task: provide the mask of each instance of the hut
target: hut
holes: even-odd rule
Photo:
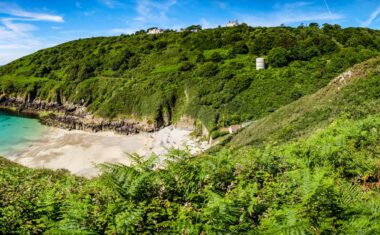
[[[266,69],[265,68],[265,62],[264,58],[256,58],[256,70]]]

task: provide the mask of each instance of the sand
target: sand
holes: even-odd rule
[[[54,128],[47,134],[43,136],[41,140],[33,143],[25,149],[9,156],[10,159],[25,166],[35,168],[62,169],[66,169],[76,175],[90,178],[98,175],[99,171],[96,167],[97,164],[104,163],[119,163],[127,165],[132,164],[128,154],[132,154],[136,153],[147,158],[153,154],[163,157],[167,153],[169,149],[189,149],[194,155],[208,148],[207,142],[201,142],[191,137],[192,129],[178,128],[171,126],[154,133],[142,133],[128,136],[120,135],[110,132],[92,133],[81,131],[71,131]]]

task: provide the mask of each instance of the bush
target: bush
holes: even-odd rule
[[[237,54],[246,54],[250,51],[249,50],[246,44],[245,43],[240,41],[241,42],[238,42],[234,44],[232,54],[236,55]]]
[[[217,63],[221,61],[222,60],[222,56],[217,52],[213,52],[215,53],[212,53],[209,60],[213,62],[216,62]]]
[[[182,63],[179,69],[181,71],[189,71],[195,66],[190,62],[186,61]]]
[[[210,62],[208,62],[204,64],[200,66],[199,65],[198,72],[198,76],[204,77],[208,77],[215,76],[218,72],[218,65],[216,63]]]
[[[273,67],[277,68],[278,67],[282,67],[287,65],[288,63],[288,53],[286,49],[285,48],[277,47],[278,48],[274,48],[268,52],[268,64]]]

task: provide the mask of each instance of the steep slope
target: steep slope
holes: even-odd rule
[[[313,93],[328,84],[330,80],[354,64],[375,56],[380,48],[380,32],[375,30],[355,28],[342,29],[337,25],[326,25],[322,28],[314,26],[293,28],[287,27],[255,28],[243,25],[233,28],[221,28],[204,30],[194,33],[189,30],[178,32],[168,31],[158,35],[150,35],[140,32],[134,35],[77,40],[35,53],[0,68],[0,102],[8,106],[27,107],[40,111],[62,111],[65,115],[72,114],[80,117],[70,119],[70,128],[80,128],[87,125],[94,129],[112,125],[108,120],[117,121],[115,128],[131,130],[163,126],[177,121],[184,116],[189,116],[205,126],[211,131],[224,126],[260,118],[305,95]],[[263,56],[267,59],[269,66],[268,70],[255,71],[255,58],[259,56]],[[81,119],[89,114],[102,119],[97,121]],[[122,120],[133,120],[128,127]],[[62,121],[66,118],[61,116],[58,120]],[[96,126],[105,121],[106,125]],[[139,126],[138,121],[146,124]]]
[[[380,230],[380,152],[380,118],[378,114],[358,120],[342,119],[302,140],[292,143],[269,147],[264,150],[249,148],[235,152],[222,151],[214,155],[205,155],[194,158],[183,152],[174,151],[169,156],[176,161],[169,161],[164,169],[156,166],[161,163],[154,158],[145,161],[136,158],[136,166],[111,165],[105,166],[103,176],[90,181],[71,176],[64,172],[55,172],[43,170],[32,170],[11,163],[0,158],[0,233],[7,234],[219,234],[378,234]]]
[[[306,96],[290,104],[283,107],[271,114],[263,118],[258,120],[234,137],[230,143],[234,146],[243,146],[252,144],[257,145],[261,145],[270,142],[281,142],[290,140],[307,134],[318,128],[323,128],[337,118],[342,116],[346,116],[352,118],[361,118],[367,115],[380,113],[380,57],[376,57],[360,64],[356,65],[340,75],[323,88],[314,94]]]
[[[376,57],[354,66],[332,81],[333,76],[356,61],[361,61],[373,55],[370,51],[358,48],[346,48],[332,54],[317,57],[310,61],[294,61],[288,67],[274,68],[258,72],[249,87],[256,89],[253,94],[248,90],[238,93],[257,98],[260,104],[250,103],[255,99],[238,102],[243,107],[264,107],[277,101],[278,107],[294,100],[278,101],[285,97],[280,91],[288,92],[286,85],[299,87],[310,83],[314,84],[307,94],[320,87],[325,86],[311,95],[295,97],[296,101],[285,106],[249,116],[253,118],[263,116],[246,129],[236,135],[230,145],[244,148],[226,149],[196,157],[180,151],[171,151],[166,167],[156,167],[160,162],[154,157],[146,161],[136,156],[131,156],[136,162],[135,166],[109,165],[102,166],[103,176],[90,180],[75,177],[64,171],[35,170],[22,167],[0,157],[0,234],[7,234],[246,234],[380,234],[380,206],[380,57]],[[48,86],[58,81],[69,87],[65,92],[74,93],[83,83],[66,83],[69,81],[50,78],[17,78],[11,73],[0,78],[0,84],[7,84],[5,95],[20,95],[28,89],[41,98]],[[126,78],[97,78],[88,78],[83,82],[96,91],[100,89],[117,89],[116,83]],[[219,80],[219,75],[204,79],[201,88],[208,89]],[[192,93],[187,90],[183,97],[193,97]],[[250,145],[261,145],[268,143],[266,149]],[[233,115],[243,115],[242,108]],[[29,88],[30,84],[36,84],[36,90]],[[93,94],[86,90],[88,97]],[[275,94],[270,95],[270,87]],[[291,77],[297,81],[294,85]],[[194,105],[194,109],[201,107]]]

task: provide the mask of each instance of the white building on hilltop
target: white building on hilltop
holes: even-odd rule
[[[239,24],[238,20],[232,20],[234,21],[229,21],[226,25],[226,27],[235,27],[239,25]]]
[[[159,34],[163,32],[164,31],[158,28],[150,28],[149,30],[148,28],[147,34]]]

